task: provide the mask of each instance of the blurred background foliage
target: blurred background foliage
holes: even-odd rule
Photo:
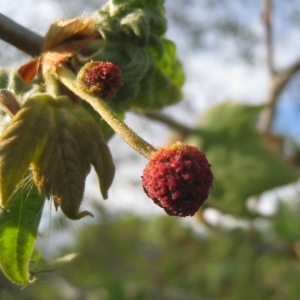
[[[218,299],[230,300],[249,299],[300,299],[300,214],[299,185],[295,184],[299,177],[299,132],[295,130],[300,111],[294,108],[300,103],[299,68],[288,78],[287,84],[280,88],[273,105],[273,114],[270,128],[262,128],[258,126],[272,94],[272,87],[278,78],[271,74],[265,82],[264,100],[258,105],[234,101],[210,101],[200,115],[197,96],[190,88],[183,102],[188,107],[180,105],[170,110],[175,119],[186,120],[183,125],[151,115],[152,121],[139,115],[136,127],[158,126],[156,120],[163,123],[162,134],[152,139],[157,143],[180,139],[186,142],[196,143],[207,155],[215,175],[215,181],[210,197],[201,211],[194,218],[180,219],[155,214],[139,215],[134,212],[113,212],[104,206],[94,205],[95,220],[78,228],[72,223],[54,220],[59,226],[50,233],[54,237],[62,229],[68,237],[56,246],[56,253],[48,256],[50,265],[53,256],[60,257],[72,252],[80,253],[73,261],[55,271],[38,274],[39,280],[36,284],[23,288],[11,284],[0,274],[0,299],[46,299],[78,300],[161,299],[179,300]],[[187,73],[187,84],[194,72],[190,71],[189,58],[209,53],[216,56],[215,69],[223,62],[254,66],[267,72],[270,67],[279,75],[290,66],[297,66],[299,57],[299,44],[290,44],[288,59],[281,56],[284,43],[292,33],[299,37],[299,16],[300,6],[295,0],[286,1],[250,0],[225,1],[205,0],[183,0],[178,4],[173,1],[166,1],[169,32],[175,42]],[[54,1],[49,4],[62,8],[68,18],[98,9],[100,1],[92,1],[88,4],[77,1]],[[272,43],[268,44],[266,37],[268,30],[263,18],[267,2],[272,3]],[[116,155],[117,168],[129,173],[130,166],[138,160],[130,152],[127,160]],[[292,101],[289,111],[298,112],[294,118],[284,114],[289,126],[287,131],[277,121],[286,107],[283,103]],[[0,59],[5,67],[11,59],[16,63],[18,52],[12,54],[2,51]],[[136,190],[136,176],[121,179],[128,188]],[[39,245],[42,253],[49,254],[49,240],[43,238]],[[262,209],[266,200],[271,213]],[[276,50],[276,55],[265,57]],[[207,99],[213,94],[208,92]],[[293,183],[286,188],[280,187]],[[228,68],[228,77],[232,76]],[[269,59],[269,66],[264,62]]]
[[[252,222],[245,222],[239,226],[228,228],[221,225],[215,226],[201,226],[196,233],[194,228],[183,224],[177,219],[164,216],[146,219],[130,214],[119,216],[112,216],[102,208],[98,207],[100,218],[98,223],[88,225],[76,233],[76,241],[74,246],[61,249],[61,255],[76,250],[80,255],[74,261],[55,272],[39,274],[39,282],[23,289],[12,285],[1,278],[1,299],[45,300],[50,299],[117,299],[179,299],[241,299],[245,296],[249,299],[298,299],[300,268],[299,264],[300,252],[299,233],[300,235],[299,206],[296,201],[290,204],[282,203],[273,217],[261,217]]]

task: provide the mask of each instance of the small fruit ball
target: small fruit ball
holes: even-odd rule
[[[181,216],[179,217],[193,216],[199,209],[208,197],[210,188],[213,182],[213,175],[205,154],[198,149],[196,145],[186,145],[180,142],[176,142],[170,146],[160,148],[150,156],[149,162],[143,172],[142,182],[145,193],[158,205],[164,209],[170,216]]]
[[[111,99],[115,97],[118,91],[122,84],[122,72],[119,66],[110,62],[97,61],[93,61],[86,64],[80,71],[77,78],[78,83],[80,88],[86,92],[94,96],[99,97],[105,100]]]

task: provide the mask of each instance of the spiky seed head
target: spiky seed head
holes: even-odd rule
[[[176,142],[170,146],[160,148],[150,156],[149,162],[143,172],[142,182],[145,193],[158,205],[164,209],[170,216],[178,216],[182,217],[189,216],[193,216],[199,209],[208,197],[210,188],[213,182],[213,175],[205,154],[199,150],[197,146],[193,145],[186,145],[180,142]]]
[[[88,63],[82,68],[78,74],[77,79],[80,88],[86,92],[94,96],[102,98],[104,100],[110,99],[115,97],[118,91],[122,84],[122,72],[119,66],[110,62],[97,61],[93,61]]]

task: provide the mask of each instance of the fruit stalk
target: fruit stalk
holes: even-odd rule
[[[102,99],[91,95],[80,89],[76,83],[76,75],[70,70],[66,67],[59,67],[56,71],[57,78],[68,88],[78,96],[90,104],[122,139],[130,146],[144,156],[144,157],[149,158],[151,153],[156,151],[157,149],[143,139],[125,124],[109,107]]]

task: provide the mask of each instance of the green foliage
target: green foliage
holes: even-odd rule
[[[117,112],[121,112],[132,107],[146,109],[158,109],[170,104],[172,104],[180,100],[182,96],[180,89],[183,83],[184,79],[182,68],[175,55],[175,45],[163,36],[166,30],[166,22],[164,18],[164,14],[163,1],[109,1],[104,7],[95,14],[98,29],[103,39],[97,43],[94,50],[95,54],[86,58],[79,55],[79,60],[83,63],[91,60],[89,59],[113,62],[121,67],[123,76],[122,78],[123,84],[111,105]]]
[[[187,141],[198,144],[201,150],[206,153],[208,160],[212,166],[215,180],[215,185],[206,204],[219,209],[223,212],[232,214],[240,217],[245,216],[257,215],[247,209],[246,200],[251,196],[257,196],[266,191],[289,183],[297,180],[300,174],[298,170],[290,165],[275,153],[266,148],[263,144],[263,137],[255,129],[253,125],[263,106],[252,106],[225,102],[212,108],[202,116],[197,126],[203,133],[198,137],[192,137]]]
[[[11,90],[18,96],[23,95],[28,89],[29,91],[30,86],[26,84],[16,70],[12,68],[2,68],[4,69],[0,69],[0,88],[3,89]]]
[[[100,187],[103,197],[107,199],[107,192],[112,182],[114,175],[114,167],[109,149],[103,139],[98,126],[94,120],[80,105],[76,105],[66,96],[54,98],[46,94],[36,94],[29,98],[1,136],[0,145],[1,164],[0,168],[1,180],[0,190],[1,194],[1,205],[6,206],[9,199],[31,163],[33,172],[34,180],[40,191],[48,197],[52,196],[56,206],[60,206],[63,211],[69,218],[78,219],[91,213],[85,211],[79,212],[80,205],[83,197],[85,183],[85,179],[90,170],[90,164],[93,165],[99,177]]]
[[[44,198],[38,192],[30,176],[23,180],[25,180],[24,184],[20,185],[19,187],[13,195],[10,203],[9,210],[2,210],[0,214],[0,265],[3,271],[13,282],[25,285],[33,282],[34,280],[30,275],[28,268],[35,241],[43,207],[44,205]]]
[[[86,299],[135,300],[161,299],[166,300],[230,299],[239,300],[246,296],[248,300],[265,299],[297,299],[300,292],[298,281],[300,274],[299,258],[300,254],[299,241],[288,238],[292,230],[294,237],[299,236],[300,229],[298,225],[299,201],[290,206],[284,205],[284,214],[280,209],[272,218],[263,217],[229,230],[224,227],[206,228],[199,226],[197,232],[190,227],[182,224],[176,219],[165,216],[148,219],[142,219],[132,215],[111,216],[102,209],[100,221],[95,224],[88,225],[76,232],[76,250],[82,254],[71,264],[66,265],[54,278],[54,274],[44,275],[43,281],[29,287],[22,292],[23,299],[44,299],[43,294],[58,299],[67,299],[71,295],[66,295],[63,289],[57,288],[62,284],[59,276],[63,276],[65,285],[75,298],[80,295],[85,295]],[[287,216],[291,217],[292,226],[283,234],[278,231],[278,225]],[[66,248],[63,253],[71,250]],[[262,220],[266,223],[262,227]]]
[[[75,248],[82,255],[58,273],[42,274],[40,282],[21,291],[8,285],[5,278],[0,278],[0,299],[77,299],[170,299],[175,300],[222,299],[226,300],[253,299],[299,299],[300,256],[299,201],[290,205],[280,202],[274,215],[269,218],[247,208],[246,201],[251,196],[258,196],[265,191],[299,179],[299,170],[292,167],[279,155],[266,148],[263,136],[254,129],[255,119],[264,107],[223,103],[207,112],[201,119],[189,142],[197,144],[206,153],[215,177],[215,186],[200,216],[204,221],[206,207],[215,207],[222,213],[234,215],[240,219],[247,218],[240,227],[214,226],[208,223],[194,226],[201,232],[186,227],[176,219],[165,217],[142,219],[129,215],[113,217],[101,210],[100,221],[75,232]],[[49,48],[48,66],[50,76],[45,80],[39,75],[28,85],[14,69],[0,69],[0,88],[14,92],[23,107],[8,126],[0,140],[0,189],[2,205],[9,207],[0,212],[0,265],[8,279],[23,285],[34,282],[33,275],[51,271],[72,261],[75,255],[64,255],[71,250],[65,248],[60,259],[47,261],[33,248],[44,203],[43,194],[53,199],[56,206],[60,206],[67,216],[76,219],[91,213],[80,210],[86,175],[93,165],[99,178],[101,193],[105,199],[114,175],[114,169],[110,153],[105,142],[113,133],[87,103],[83,103],[60,83],[49,84],[57,66],[63,66],[71,72],[79,70],[85,62],[92,60],[110,61],[120,65],[123,72],[123,84],[116,98],[107,102],[122,119],[127,109],[136,108],[154,110],[179,101],[184,78],[182,68],[177,58],[174,44],[165,38],[166,26],[162,0],[111,0],[92,17],[100,36],[87,34],[83,19],[67,22],[57,22],[51,38],[55,41],[57,32],[66,24],[56,49]],[[66,50],[72,43],[85,46],[77,53],[77,47],[55,58],[55,50]],[[22,181],[29,167],[33,173],[33,178]],[[45,91],[65,95],[61,97],[50,96]],[[77,23],[82,23],[83,31],[77,32]],[[232,32],[238,32],[234,26]]]
[[[44,112],[46,104],[46,101],[30,101],[25,104],[22,109],[17,115],[2,135],[0,139],[0,156],[1,160],[0,171],[0,202],[2,206],[7,207],[7,204],[16,187],[23,178],[29,167],[30,162],[32,161],[36,154],[37,149],[43,144],[44,134],[44,130],[48,125],[48,118],[45,119]]]
[[[80,105],[76,105],[66,96],[54,98],[46,94],[37,94],[28,98],[25,103],[4,131],[0,139],[0,186],[1,206],[8,209],[1,212],[0,220],[1,224],[0,229],[0,263],[5,274],[15,283],[26,284],[31,283],[28,267],[29,261],[35,240],[45,196],[52,198],[56,206],[60,206],[62,210],[69,218],[78,219],[92,213],[79,210],[83,195],[86,177],[90,169],[90,165],[93,165],[99,177],[100,187],[103,197],[107,199],[107,192],[112,182],[114,175],[114,166],[109,150],[93,117]],[[30,166],[34,182],[30,179],[30,184],[26,181],[22,180]]]
[[[158,217],[147,220],[128,215],[117,218],[108,218],[105,212],[99,224],[89,226],[77,235],[77,250],[83,253],[82,257],[65,269],[65,276],[78,290],[97,294],[99,287],[106,290],[109,299],[227,299],[239,300],[244,297],[247,290],[247,299],[296,299],[300,291],[297,279],[300,275],[299,254],[295,250],[300,248],[295,239],[290,241],[289,235],[292,231],[295,237],[300,235],[300,228],[297,221],[299,201],[286,207],[285,216],[290,216],[293,223],[281,240],[277,239],[277,223],[281,223],[282,219],[280,211],[273,218],[265,219],[268,225],[265,230],[263,226],[257,227],[255,222],[243,228],[226,229],[222,227],[196,233],[191,227],[183,226],[178,220],[167,217]],[[79,269],[83,272],[74,272]]]
[[[18,72],[18,71],[12,68],[0,68],[0,89],[6,89],[11,91],[17,96],[19,101],[22,102],[21,104],[25,101],[24,97],[26,94],[30,94],[39,92],[45,89],[43,89],[43,88],[34,82],[30,84],[26,84],[23,79]]]
[[[181,100],[181,89],[184,79],[182,68],[176,57],[175,45],[164,37],[166,29],[163,1],[110,1],[91,18],[77,18],[73,20],[54,22],[45,37],[43,51],[40,57],[21,67],[18,71],[13,69],[0,69],[0,89],[7,89],[16,96],[21,108],[5,129],[0,139],[0,205],[11,210],[17,207],[21,211],[26,208],[23,204],[30,200],[32,205],[38,205],[43,196],[53,199],[56,208],[60,206],[65,215],[72,219],[79,219],[92,213],[80,210],[86,178],[92,164],[97,174],[103,198],[107,198],[108,191],[114,176],[114,166],[110,152],[105,142],[113,133],[95,113],[88,104],[84,103],[58,80],[57,68],[67,68],[75,77],[74,70],[78,71],[86,61],[95,60],[111,61],[121,66],[123,77],[123,84],[117,96],[109,105],[123,118],[125,110],[135,107],[146,109],[157,109]],[[29,283],[28,262],[35,237],[28,242],[20,245],[28,248],[24,259],[19,250],[13,258],[22,265],[21,275],[15,275],[16,271],[9,272],[7,266],[8,254],[4,254],[3,268],[10,279],[23,284]],[[36,198],[16,191],[24,189],[22,180],[29,168],[32,172]],[[10,222],[5,222],[1,229],[5,238]],[[32,230],[37,230],[38,218]],[[24,222],[19,226],[24,226],[26,217],[22,215]],[[5,210],[3,214],[7,219]]]

